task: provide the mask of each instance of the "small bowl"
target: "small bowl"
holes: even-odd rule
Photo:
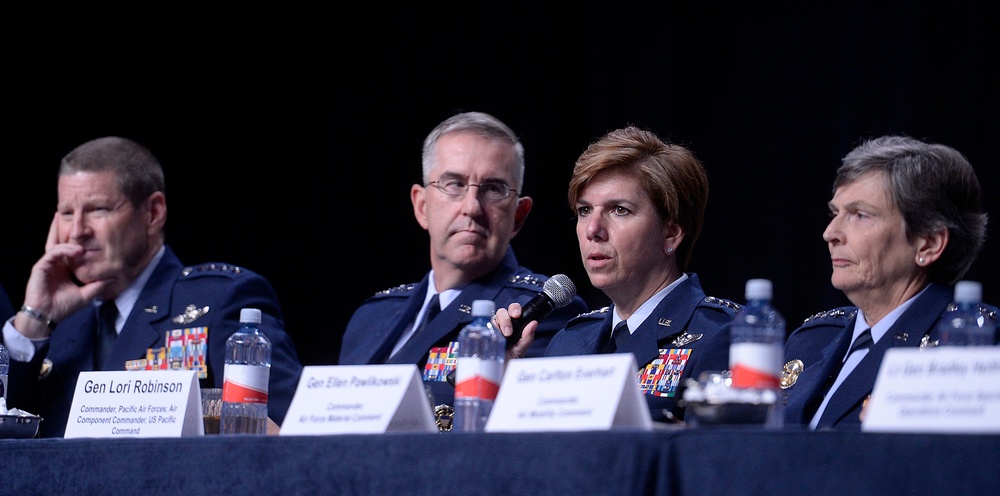
[[[695,402],[689,405],[698,423],[702,425],[737,425],[741,424],[762,425],[766,422],[772,405],[764,403],[721,403]]]
[[[0,438],[5,439],[30,439],[36,437],[38,433],[42,417],[34,415],[20,415],[2,414],[0,417]]]
[[[731,386],[731,378],[728,371],[702,373],[698,380],[688,379],[685,383],[686,387],[680,403],[691,410],[695,422],[699,425],[765,425],[773,414],[777,399],[777,394],[769,389],[735,388]]]

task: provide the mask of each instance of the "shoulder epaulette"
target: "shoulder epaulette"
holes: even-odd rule
[[[820,312],[806,318],[803,322],[803,324],[818,320],[846,318],[848,320],[852,318],[856,315],[857,311],[856,307],[840,307]]]
[[[529,273],[517,274],[508,279],[508,284],[523,286],[530,286],[533,288],[542,288],[544,284],[541,277],[535,274]]]
[[[994,307],[988,307],[983,305],[979,305],[980,310],[981,314],[990,318],[995,321],[1000,317],[1000,313],[998,313],[998,309]]]
[[[573,318],[583,318],[599,316],[599,317],[603,318],[603,314],[605,314],[610,311],[610,306],[606,306],[601,308],[589,311],[578,315]]]
[[[741,306],[733,301],[721,298],[710,296],[706,296],[703,301],[710,304],[726,307],[735,311],[738,312],[741,310]]]
[[[244,271],[241,267],[229,264],[217,263],[207,263],[199,265],[186,267],[181,272],[182,277],[188,277],[186,276],[208,273],[216,273],[239,274]]]
[[[382,290],[376,292],[373,296],[383,296],[395,293],[402,292],[408,292],[413,290],[417,285],[417,283],[412,283],[408,284],[403,284]]]
[[[981,304],[977,304],[977,309],[979,314],[985,317],[987,317],[995,321],[998,317],[998,311],[996,308]],[[946,307],[946,311],[950,312],[957,310],[958,306],[953,302]]]

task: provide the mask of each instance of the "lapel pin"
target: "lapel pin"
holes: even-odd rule
[[[42,362],[40,369],[38,379],[44,379],[48,377],[52,371],[53,366],[53,362],[49,358],[45,358]]]
[[[792,386],[796,383],[800,373],[804,370],[804,363],[798,359],[787,362],[782,368],[780,380],[780,386],[782,389],[786,389]]]

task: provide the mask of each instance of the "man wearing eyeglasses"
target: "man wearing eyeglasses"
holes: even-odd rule
[[[462,328],[471,321],[472,301],[487,298],[503,309],[516,300],[523,305],[542,290],[547,277],[519,265],[510,244],[532,210],[532,198],[521,195],[524,173],[524,148],[509,126],[487,113],[469,112],[454,115],[437,126],[424,140],[422,162],[422,183],[411,186],[411,199],[416,220],[429,233],[431,269],[421,281],[392,287],[370,296],[352,315],[344,335],[338,364],[417,364],[434,397],[440,427],[444,430],[455,389],[445,379],[454,366],[454,345]],[[573,317],[588,310],[585,302],[578,296],[568,305],[554,311],[541,321],[533,336],[527,333],[509,350],[508,356],[541,356],[551,336]]]

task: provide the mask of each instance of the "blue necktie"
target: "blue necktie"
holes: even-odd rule
[[[849,350],[848,357],[856,351],[864,349],[869,349],[873,344],[873,340],[870,328],[862,332],[854,342]]]
[[[627,324],[627,320],[622,320],[613,329],[611,338],[605,347],[604,353],[614,353],[618,350],[623,348],[631,336]]]
[[[855,351],[865,350],[869,349],[873,344],[872,334],[870,329],[865,329],[855,340],[852,344],[847,355],[848,359]],[[834,419],[827,416],[827,411],[824,406],[824,410],[816,426],[817,430],[830,427]],[[832,397],[836,394],[836,390],[829,390],[837,376],[835,374],[829,381],[824,396],[830,396],[830,401],[832,401]],[[826,406],[829,406],[829,400],[828,402]]]
[[[439,293],[435,293],[431,298],[429,302],[423,319],[417,329],[412,335],[415,335],[424,329],[432,319],[436,317],[441,311],[441,307],[439,301]]]
[[[102,303],[98,312],[98,341],[95,351],[95,370],[102,370],[107,358],[111,351],[118,336],[115,324],[118,314],[117,308],[113,300]]]

